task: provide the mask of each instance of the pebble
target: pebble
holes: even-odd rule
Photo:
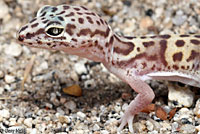
[[[194,97],[194,93],[188,88],[190,87],[181,87],[175,84],[169,84],[168,89],[169,90],[168,97],[168,101],[169,99],[168,105],[172,107],[183,107],[183,106],[187,107],[191,107],[193,103]],[[177,103],[174,103],[175,102]]]
[[[0,70],[0,79],[4,77],[4,72]]]
[[[15,77],[11,75],[5,75],[5,82],[9,84],[14,82],[15,81]]]
[[[19,57],[20,56],[22,52],[22,48],[21,45],[18,44],[14,42],[10,42],[12,43],[10,45],[6,45],[8,46],[4,49],[5,54],[15,57]]]
[[[8,21],[10,17],[9,12],[9,8],[8,7],[3,0],[1,0],[0,3],[0,19],[3,19],[4,22]]]
[[[196,102],[196,104],[194,109],[194,113],[199,119],[200,117],[200,100],[199,98]]]
[[[65,103],[64,106],[68,109],[72,110],[73,112],[76,108],[76,103],[73,101],[69,101]]]
[[[24,121],[24,123],[27,127],[32,128],[32,123],[33,119],[31,118],[26,118]]]
[[[84,64],[79,62],[75,64],[74,67],[75,71],[80,75],[83,74],[87,74],[87,70]]]
[[[84,119],[86,117],[85,113],[79,111],[78,113],[77,111],[77,116],[78,116],[82,119]]]
[[[146,29],[152,26],[153,26],[154,23],[153,20],[149,17],[148,16],[143,18],[140,20],[140,28],[142,29]]]
[[[174,118],[173,116],[174,121],[178,122],[187,123],[191,123],[193,119],[192,116],[193,118],[193,112],[187,108],[181,108],[174,116]]]
[[[10,117],[10,113],[8,109],[2,109],[4,110],[0,110],[0,116],[7,119],[8,118]]]
[[[147,129],[150,131],[152,131],[154,127],[152,123],[150,121],[146,121]]]
[[[0,95],[2,95],[4,91],[5,91],[3,87],[0,87]]]
[[[101,128],[100,127],[98,124],[94,124],[93,129],[93,131],[97,131]]]

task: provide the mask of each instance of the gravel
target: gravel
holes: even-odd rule
[[[64,0],[50,1],[39,0],[35,1],[19,0],[15,1],[7,0],[0,0],[0,86],[0,130],[13,129],[25,130],[27,133],[34,134],[46,133],[51,134],[81,134],[86,133],[93,134],[114,134],[118,132],[116,130],[119,125],[118,121],[126,108],[130,102],[136,95],[129,86],[107,71],[101,64],[97,63],[61,52],[38,49],[19,45],[16,41],[16,33],[22,25],[26,23],[34,17],[38,9],[44,5],[58,5],[64,3],[74,5],[83,5],[102,16],[111,26],[116,33],[123,35],[129,35],[136,36],[136,35],[176,33],[186,34],[191,33],[200,33],[199,27],[200,15],[200,0],[194,0],[171,1],[161,0],[147,0],[143,1],[139,0],[121,0],[117,1],[113,0],[106,1],[102,0],[62,1]],[[151,112],[145,116],[139,115],[135,117],[135,121],[133,127],[136,133],[146,133],[150,134],[167,133],[183,133],[187,134],[200,133],[200,101],[198,99],[200,92],[193,87],[183,86],[176,83],[161,81],[149,81],[150,86],[154,89],[156,96],[153,103],[163,107],[168,111],[174,107],[178,107],[176,112],[172,119],[162,120],[156,117],[155,112]],[[64,87],[68,87],[75,84],[79,85],[83,89],[81,97],[76,97],[65,94],[62,90]],[[33,55],[37,56],[36,57],[33,68],[28,77],[23,90],[21,90],[21,82],[24,76],[24,71]],[[124,134],[128,133],[127,125],[122,132]]]

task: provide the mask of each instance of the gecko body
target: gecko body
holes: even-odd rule
[[[138,94],[134,100],[129,105],[120,121],[121,121],[120,130],[128,123],[129,129],[133,134],[132,122],[135,114],[141,111],[146,106],[151,103],[155,95],[153,91],[145,81],[149,79],[178,81],[196,87],[200,87],[200,35],[164,35],[150,36],[132,37],[120,36],[114,33],[111,28],[100,16],[93,12],[82,6],[77,6],[61,5],[59,6],[44,6],[37,12],[37,16],[19,30],[17,38],[20,43],[28,46],[48,49],[53,50],[60,50],[70,54],[77,55],[95,61],[102,62],[107,69],[132,87]]]

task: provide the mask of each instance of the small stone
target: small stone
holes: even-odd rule
[[[58,117],[59,122],[68,124],[69,123],[71,122],[70,118],[68,116],[64,116],[60,115]]]
[[[45,61],[41,63],[39,67],[41,70],[49,69],[48,68],[48,63]]]
[[[98,131],[100,128],[101,127],[97,124],[96,123],[93,127],[93,131]]]
[[[87,89],[92,89],[96,87],[96,85],[94,79],[89,79],[91,80],[86,80],[84,83],[84,87]]]
[[[191,134],[195,133],[195,126],[194,126],[190,124],[183,124],[185,125],[181,125],[180,130],[181,133],[187,134]]]
[[[78,116],[82,119],[84,119],[86,117],[85,113],[79,111],[78,113],[77,111],[77,116]]]
[[[169,90],[168,97],[168,101],[169,99],[168,105],[172,107],[183,107],[183,106],[187,107],[191,107],[191,106],[193,103],[194,97],[194,93],[188,88],[190,87],[181,87],[175,84],[169,84],[168,88]],[[174,103],[175,102],[177,103]]]
[[[21,45],[20,45],[16,43],[12,42],[11,44],[7,46],[5,50],[4,49],[5,54],[15,57],[16,57],[20,56],[22,52],[22,48]]]
[[[65,103],[64,106],[69,109],[73,111],[76,109],[76,103],[73,101],[69,101]]]
[[[32,128],[32,118],[28,118],[24,120],[24,123],[27,127]]]
[[[181,108],[174,116],[174,118],[173,116],[174,121],[178,122],[182,122],[183,124],[187,124],[192,122],[193,120],[193,112],[187,108]]]
[[[0,116],[7,119],[10,117],[10,113],[8,109],[2,109],[4,110],[0,110]]]
[[[177,25],[178,26],[182,25],[187,19],[187,16],[185,15],[177,15],[173,18],[172,19],[173,24]]]
[[[79,85],[73,85],[65,88],[63,88],[63,92],[69,95],[78,96],[76,97],[82,96],[82,90]]]
[[[147,16],[147,17],[142,18],[140,22],[140,28],[142,29],[146,29],[152,26],[153,26],[154,22],[153,21],[150,17]]]
[[[4,91],[4,88],[2,87],[0,87],[0,95],[2,95]]]
[[[5,75],[5,82],[9,84],[14,82],[15,81],[15,77],[10,75]]]
[[[87,70],[84,64],[83,63],[79,63],[79,62],[75,64],[74,67],[75,71],[80,75],[83,74],[87,74]]]
[[[16,124],[16,118],[10,118],[9,121],[9,125],[11,126],[15,126]]]
[[[102,134],[108,134],[110,133],[106,130],[102,130],[101,133]]]
[[[0,70],[0,79],[4,77],[4,72]]]
[[[200,99],[198,99],[195,106],[194,110],[194,114],[199,118],[200,118]]]
[[[154,127],[152,123],[150,121],[146,121],[147,129],[150,131],[152,131]]]
[[[194,128],[199,132],[200,132],[200,125],[199,125]]]
[[[9,7],[3,2],[5,1],[0,1],[0,19],[4,19],[3,20],[5,23],[10,17],[9,12]],[[9,18],[8,17],[9,15]]]

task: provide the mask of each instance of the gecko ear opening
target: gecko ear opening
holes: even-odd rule
[[[38,10],[36,17],[42,16],[41,15],[45,12],[46,12],[52,8],[52,6],[48,5],[46,5],[42,7]]]

